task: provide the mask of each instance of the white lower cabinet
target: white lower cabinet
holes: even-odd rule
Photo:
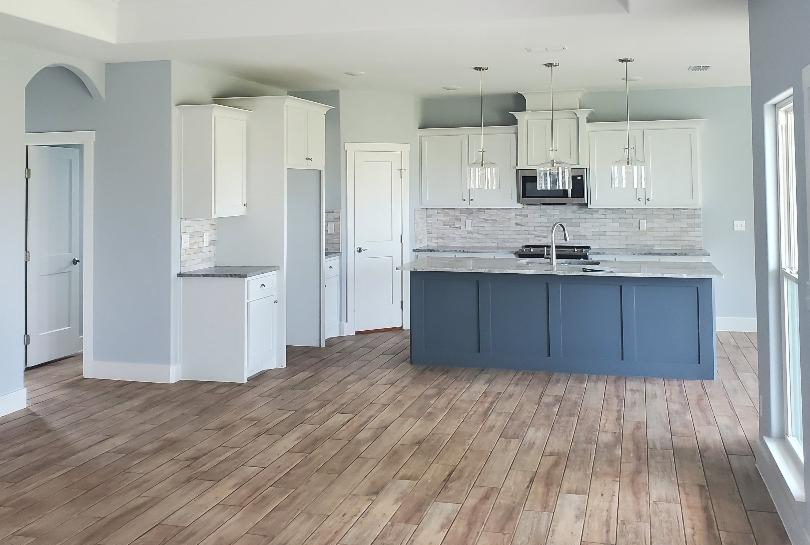
[[[340,259],[338,255],[325,260],[325,291],[324,310],[325,314],[324,318],[325,338],[330,338],[340,336],[339,326],[340,322]]]
[[[186,277],[182,279],[181,376],[183,380],[195,380],[244,383],[252,376],[265,370],[278,367],[281,360],[278,340],[279,318],[279,300],[277,286],[277,273],[274,272],[249,278],[215,277]]]

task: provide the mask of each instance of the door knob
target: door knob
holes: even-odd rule
[[[79,264],[82,261],[78,260],[80,259],[74,258],[72,259],[72,263],[74,266]]]
[[[358,246],[356,249],[357,253],[361,253],[368,250],[366,249],[368,248],[363,248]]]

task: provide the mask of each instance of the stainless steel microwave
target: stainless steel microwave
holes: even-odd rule
[[[517,171],[517,193],[519,203],[527,205],[558,204],[587,204],[587,168],[571,168],[571,190],[538,190],[537,185],[537,170],[522,169]]]

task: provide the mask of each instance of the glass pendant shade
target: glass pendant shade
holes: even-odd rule
[[[480,75],[479,89],[481,130],[480,139],[480,150],[477,152],[476,157],[469,165],[468,170],[468,189],[474,189],[495,190],[499,188],[499,168],[497,164],[485,159],[486,152],[484,146],[484,109],[483,86],[484,73],[488,70],[488,67],[480,66],[474,68]]]
[[[634,189],[644,189],[647,185],[647,165],[633,157],[629,150],[626,150],[624,158],[617,161],[611,166],[611,188],[618,189],[622,189],[630,187]]]
[[[468,176],[469,184],[470,189],[499,189],[499,169],[497,164],[485,160],[485,152],[482,148],[477,154],[479,158],[474,162],[470,164]]]
[[[570,190],[571,186],[571,165],[563,161],[559,161],[553,157],[540,165],[537,170],[537,186],[538,190]]]

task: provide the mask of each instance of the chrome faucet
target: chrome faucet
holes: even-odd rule
[[[551,250],[550,248],[551,256],[551,265],[553,270],[556,270],[557,266],[556,244],[555,235],[558,227],[561,227],[563,232],[565,242],[569,242],[569,236],[566,228],[564,224],[560,222],[553,223],[551,230]]]

